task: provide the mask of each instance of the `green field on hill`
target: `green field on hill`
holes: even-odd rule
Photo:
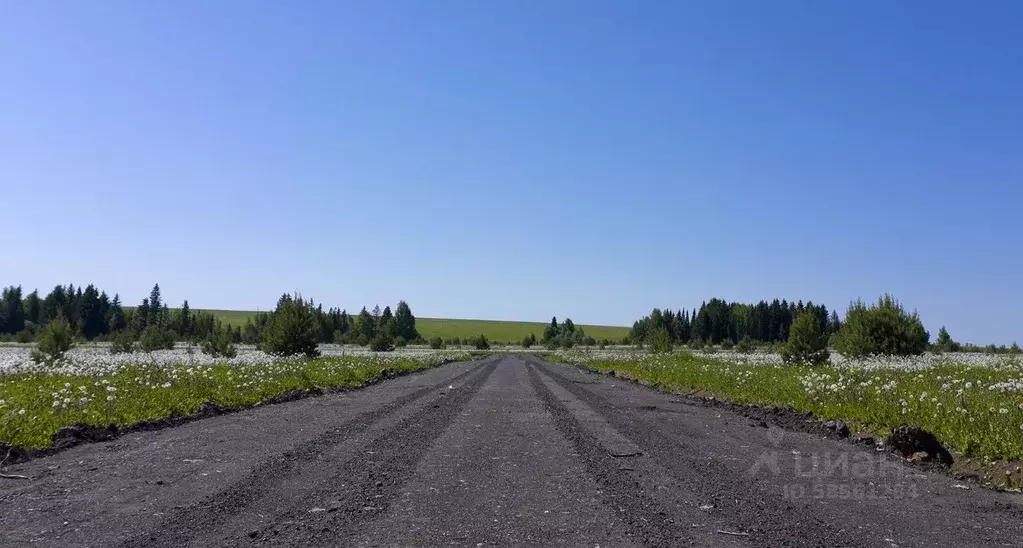
[[[480,334],[495,342],[518,342],[532,333],[538,338],[542,338],[543,332],[547,324],[542,322],[531,322],[487,320],[431,318],[416,318],[417,331],[427,340],[433,337],[449,338],[453,337],[464,338]],[[578,325],[588,335],[600,340],[605,338],[618,341],[629,333],[630,328],[617,326],[602,326]],[[230,325],[244,325],[246,319],[254,315],[253,311],[215,310],[206,310]]]

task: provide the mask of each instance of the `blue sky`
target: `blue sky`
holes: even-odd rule
[[[1023,5],[1016,2],[548,2],[377,2],[123,1],[7,2],[0,17],[0,170],[7,240],[0,264],[0,282],[48,289],[58,283],[93,283],[137,302],[157,280],[172,303],[187,297],[193,307],[266,309],[286,290],[350,309],[407,299],[417,315],[534,320],[567,315],[581,323],[628,324],[654,306],[691,307],[714,295],[735,301],[782,297],[839,306],[888,291],[919,312],[933,334],[944,323],[956,338],[978,342],[1023,340],[1023,233],[1019,220],[1023,201]]]

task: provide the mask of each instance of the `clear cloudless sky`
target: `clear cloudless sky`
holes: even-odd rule
[[[579,323],[627,325],[654,306],[691,308],[713,296],[742,301],[778,298],[812,300],[843,310],[851,299],[891,292],[920,314],[933,335],[945,323],[955,338],[979,343],[1023,341],[1023,2],[619,1],[319,1],[76,1],[0,2],[0,219],[6,236],[0,258],[0,282],[48,291],[57,283],[94,284],[135,304],[158,282],[172,305],[186,298],[194,308],[267,309],[287,290],[350,309],[407,300],[418,316],[540,320],[569,316]]]

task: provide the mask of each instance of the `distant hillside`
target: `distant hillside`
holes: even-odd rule
[[[455,337],[463,338],[483,333],[490,341],[507,342],[518,342],[532,333],[539,339],[543,336],[543,331],[547,324],[542,322],[530,322],[487,320],[431,318],[416,318],[416,326],[421,335],[427,339],[438,336],[445,338]],[[618,341],[629,333],[630,327],[578,325],[589,335],[600,341],[605,338]],[[246,319],[254,315],[254,311],[216,310],[206,310],[230,325],[244,325]]]

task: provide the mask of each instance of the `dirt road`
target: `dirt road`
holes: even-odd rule
[[[773,428],[730,412],[691,403],[626,382],[528,358],[507,356],[445,366],[352,392],[251,409],[160,431],[131,434],[110,442],[86,445],[14,467],[8,471],[33,477],[30,481],[0,480],[0,546],[577,546],[581,547],[654,546],[870,546],[874,547],[1023,546],[1023,503],[1019,496],[994,493],[898,462],[869,448]]]

